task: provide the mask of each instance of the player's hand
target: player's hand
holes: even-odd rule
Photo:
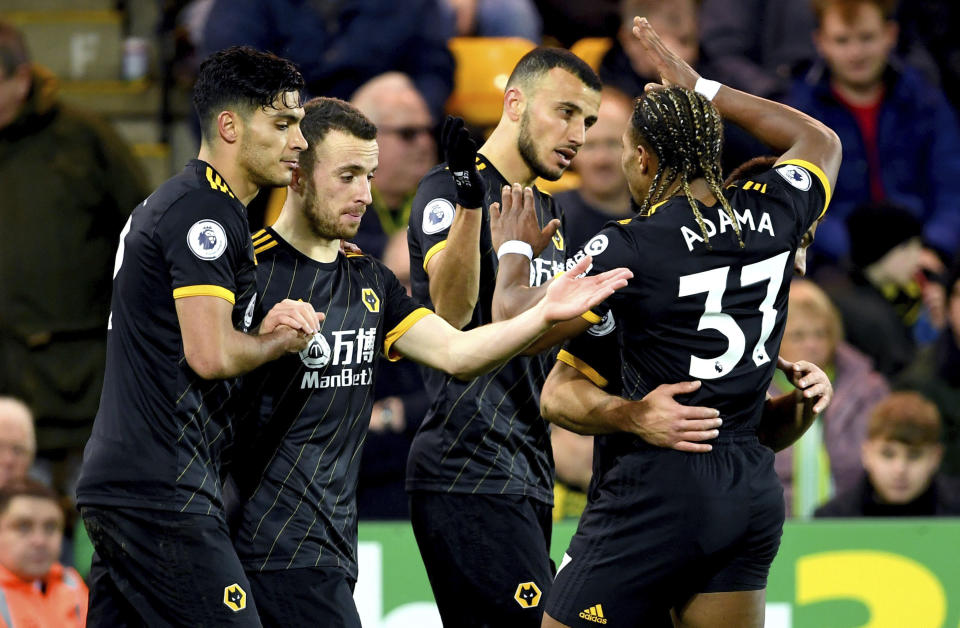
[[[259,333],[264,334],[274,332],[279,325],[284,325],[306,336],[311,336],[317,332],[324,317],[323,313],[315,312],[312,306],[308,303],[288,299],[284,299],[272,307],[261,324]]]
[[[464,119],[447,115],[441,130],[441,146],[445,160],[453,178],[457,194],[457,204],[464,208],[475,209],[482,207],[484,196],[484,184],[476,165],[477,153],[477,146],[464,125]]]
[[[280,324],[275,327],[272,333],[280,339],[280,344],[284,351],[290,353],[296,353],[301,351],[307,347],[312,337],[312,335],[302,333],[284,324]]]
[[[340,252],[344,254],[361,254],[362,252],[361,248],[357,245],[351,242],[348,242],[342,239],[340,241]]]
[[[832,400],[833,392],[832,384],[824,371],[815,364],[802,360],[793,363],[778,356],[777,368],[781,370],[788,378],[791,383],[795,386],[800,397],[806,404],[813,404],[813,412],[817,414],[826,410]]]
[[[660,385],[639,401],[632,403],[628,408],[637,410],[629,415],[625,430],[637,435],[650,444],[692,453],[704,453],[712,450],[712,445],[701,443],[719,436],[719,429],[722,424],[718,411],[712,408],[682,405],[673,398],[677,395],[691,393],[699,389],[702,384],[698,381]]]
[[[643,46],[649,59],[653,62],[660,76],[663,86],[677,85],[692,90],[700,76],[693,68],[664,44],[657,33],[645,18],[635,16],[632,30],[633,36],[639,40]],[[655,88],[657,84],[648,84],[645,89]]]
[[[525,242],[531,245],[534,257],[538,256],[549,244],[560,225],[560,220],[552,220],[541,230],[536,212],[533,191],[530,187],[523,188],[517,182],[510,186],[503,186],[502,190],[501,203],[492,203],[490,207],[490,228],[494,252],[506,241],[517,240]]]
[[[626,286],[633,273],[628,268],[617,268],[597,275],[581,277],[592,265],[592,256],[585,256],[573,268],[551,280],[545,296],[535,307],[543,307],[543,314],[547,323],[552,324],[577,317],[593,307],[601,303],[615,291]]]

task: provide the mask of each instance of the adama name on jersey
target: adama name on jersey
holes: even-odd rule
[[[733,212],[742,229],[747,228],[756,232],[767,232],[771,237],[775,237],[771,219],[768,213],[764,211],[755,225],[751,209],[746,209],[741,213],[734,208]],[[694,244],[705,242],[699,230],[694,230],[684,225],[679,228],[689,251],[693,251]],[[724,234],[727,228],[733,229],[733,224],[721,205],[714,206],[718,216],[719,233]],[[718,226],[706,216],[704,211],[702,218],[709,237],[714,237],[718,232]]]

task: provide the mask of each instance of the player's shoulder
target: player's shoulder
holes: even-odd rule
[[[738,180],[729,185],[727,189],[735,193],[739,192],[743,193],[762,194],[775,198],[785,196],[795,197],[807,193],[830,193],[830,185],[826,175],[820,167],[808,161],[800,159],[789,159],[777,163],[769,169]]]

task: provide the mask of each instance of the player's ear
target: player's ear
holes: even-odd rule
[[[242,122],[239,116],[236,112],[226,110],[220,112],[217,117],[217,125],[219,136],[226,142],[230,144],[234,143],[239,140]]]
[[[301,167],[298,165],[293,171],[291,181],[288,187],[292,191],[298,194],[302,193],[304,183],[302,179],[303,175]]]
[[[652,153],[644,148],[643,144],[637,144],[636,151],[632,157],[637,160],[637,164],[641,173],[646,175],[652,166],[651,161],[652,157]]]
[[[511,121],[516,122],[520,120],[526,105],[526,99],[524,94],[518,87],[514,86],[507,89],[504,95],[504,113]]]

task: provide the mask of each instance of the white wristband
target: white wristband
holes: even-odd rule
[[[499,248],[497,252],[498,260],[506,254],[514,253],[523,255],[532,261],[533,254],[533,250],[531,245],[525,242],[517,240],[510,240],[503,243]]]
[[[710,80],[701,77],[697,79],[695,86],[694,91],[704,96],[707,100],[712,101],[718,92],[722,84],[716,81]]]

